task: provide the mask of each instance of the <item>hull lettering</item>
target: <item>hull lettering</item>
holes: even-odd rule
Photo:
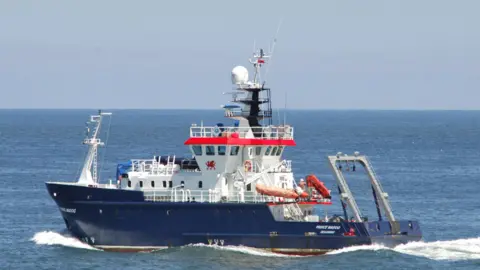
[[[66,208],[60,207],[60,209],[62,212],[71,213],[76,213],[76,209],[74,208]]]

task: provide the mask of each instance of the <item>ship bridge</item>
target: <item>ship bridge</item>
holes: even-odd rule
[[[254,172],[258,173],[267,168],[277,165],[282,160],[281,156],[286,146],[295,146],[294,133],[293,127],[287,125],[277,126],[270,126],[251,128],[247,123],[240,121],[240,126],[225,127],[221,125],[211,126],[199,126],[193,125],[190,129],[190,137],[185,141],[185,145],[188,145],[199,164],[201,170],[205,173],[236,173],[239,171],[243,171],[247,173]],[[291,161],[282,161],[289,165]],[[246,176],[242,174],[242,179]]]

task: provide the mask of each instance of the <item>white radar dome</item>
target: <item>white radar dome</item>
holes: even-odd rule
[[[231,77],[233,85],[234,84],[243,84],[247,83],[248,79],[248,71],[245,67],[241,66],[237,66],[232,69],[232,73]]]

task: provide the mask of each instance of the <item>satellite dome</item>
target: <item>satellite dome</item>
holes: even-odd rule
[[[247,83],[248,79],[248,71],[245,67],[241,66],[237,66],[232,69],[232,73],[231,77],[233,85],[234,84],[243,84]]]

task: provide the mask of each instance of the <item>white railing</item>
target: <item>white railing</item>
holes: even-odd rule
[[[220,137],[245,138],[268,139],[278,139],[293,140],[293,127],[287,125],[283,126],[278,126],[256,127],[252,128],[248,127],[233,127],[203,126],[192,126],[190,129],[190,137]]]
[[[292,160],[285,160],[285,172],[291,172],[292,170]]]
[[[172,175],[180,170],[181,170],[181,166],[177,164],[174,164],[175,160],[175,156],[167,156],[167,163],[163,164],[155,159],[156,158],[150,159],[131,159],[132,165],[131,171],[134,172],[146,173],[149,175],[168,175],[166,176]],[[200,170],[186,169],[182,169],[182,171],[198,171]]]
[[[172,174],[180,169],[180,166],[175,164],[168,164],[166,165],[162,164],[154,159],[132,159],[131,162],[132,162],[132,166],[131,171],[134,172],[148,173],[150,175],[172,175]]]
[[[226,197],[222,198],[220,190],[192,190],[180,188],[174,188],[170,189],[144,189],[144,196],[146,201],[162,202],[191,202],[214,203],[223,201],[225,202],[248,203],[257,203],[274,202],[278,200],[278,198],[259,194],[253,191],[242,192],[230,192]],[[285,201],[289,201],[286,198]]]
[[[254,168],[253,172],[246,173],[246,175],[241,174],[245,180],[246,185],[247,185],[256,181],[263,178],[267,185],[273,185],[268,175],[269,173],[280,172],[291,172],[291,160],[283,160],[278,163],[271,166],[265,169],[263,165],[260,165],[256,160],[253,164],[253,169]],[[239,167],[236,172],[241,172],[243,168]]]
[[[292,161],[290,160],[282,160],[279,162],[266,168],[265,167],[265,166],[256,160],[254,160],[251,171],[248,172],[253,173],[264,173],[287,172],[291,172],[292,170]],[[246,170],[242,167],[238,167],[237,171],[238,170]]]

